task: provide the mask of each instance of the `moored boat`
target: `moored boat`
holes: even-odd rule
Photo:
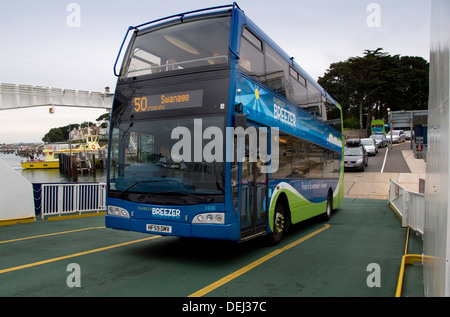
[[[42,151],[46,156],[44,160],[36,159],[27,159],[27,161],[22,161],[21,164],[22,168],[31,169],[54,169],[59,168],[59,154],[62,153],[92,152],[100,150],[99,142],[99,135],[87,135],[85,144],[80,144],[78,147],[70,149],[69,148],[63,149],[52,149],[50,145],[48,149]]]
[[[31,169],[55,169],[59,168],[59,160],[58,153],[57,151],[49,150],[43,150],[43,152],[46,156],[44,160],[38,159],[29,159],[26,161],[22,161],[21,164],[22,168]]]

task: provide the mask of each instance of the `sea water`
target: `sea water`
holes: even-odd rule
[[[72,175],[61,172],[59,169],[25,169],[21,167],[21,161],[26,161],[26,157],[22,157],[14,154],[10,154],[0,153],[0,159],[7,163],[11,168],[17,172],[25,178],[32,183],[73,183]],[[83,174],[79,173],[78,178],[76,182],[80,183],[89,182],[93,182],[106,183],[106,169],[96,169],[95,174],[86,172]],[[46,157],[41,155],[40,159],[44,159]]]

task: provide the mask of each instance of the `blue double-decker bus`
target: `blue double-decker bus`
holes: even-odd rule
[[[342,113],[340,105],[269,37],[244,14],[237,4],[227,5],[183,13],[129,28],[121,47],[128,41],[128,48],[119,55],[113,70],[118,77],[111,117],[108,163],[108,183],[106,227],[160,235],[231,240],[240,242],[265,235],[272,243],[278,243],[289,226],[320,214],[326,219],[343,202]],[[119,72],[116,65],[123,54],[123,61]]]

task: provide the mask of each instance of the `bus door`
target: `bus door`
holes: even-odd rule
[[[247,139],[245,143],[245,161],[239,164],[240,186],[239,190],[240,198],[240,218],[241,240],[244,241],[252,237],[265,234],[267,231],[267,212],[268,173],[261,173],[261,168],[264,164],[259,156],[258,146],[252,146]],[[259,140],[259,133],[257,133],[257,140],[256,144],[260,146],[262,142],[268,142],[268,138],[261,138],[264,140]],[[253,156],[253,162],[249,160]],[[255,156],[257,159],[256,163],[254,160]],[[257,132],[257,127],[255,127]]]

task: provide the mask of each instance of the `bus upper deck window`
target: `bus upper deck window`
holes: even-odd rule
[[[186,69],[224,64],[229,62],[228,47],[230,28],[230,16],[217,17],[192,20],[177,24],[170,23],[167,27],[159,26],[142,30],[138,32],[129,55],[126,59],[124,69],[122,73],[122,78],[128,78],[159,73]]]
[[[262,42],[255,36],[246,29],[245,28],[241,40],[240,55],[239,66],[241,70],[250,75],[262,76],[265,72],[264,61],[264,56],[262,52]]]

